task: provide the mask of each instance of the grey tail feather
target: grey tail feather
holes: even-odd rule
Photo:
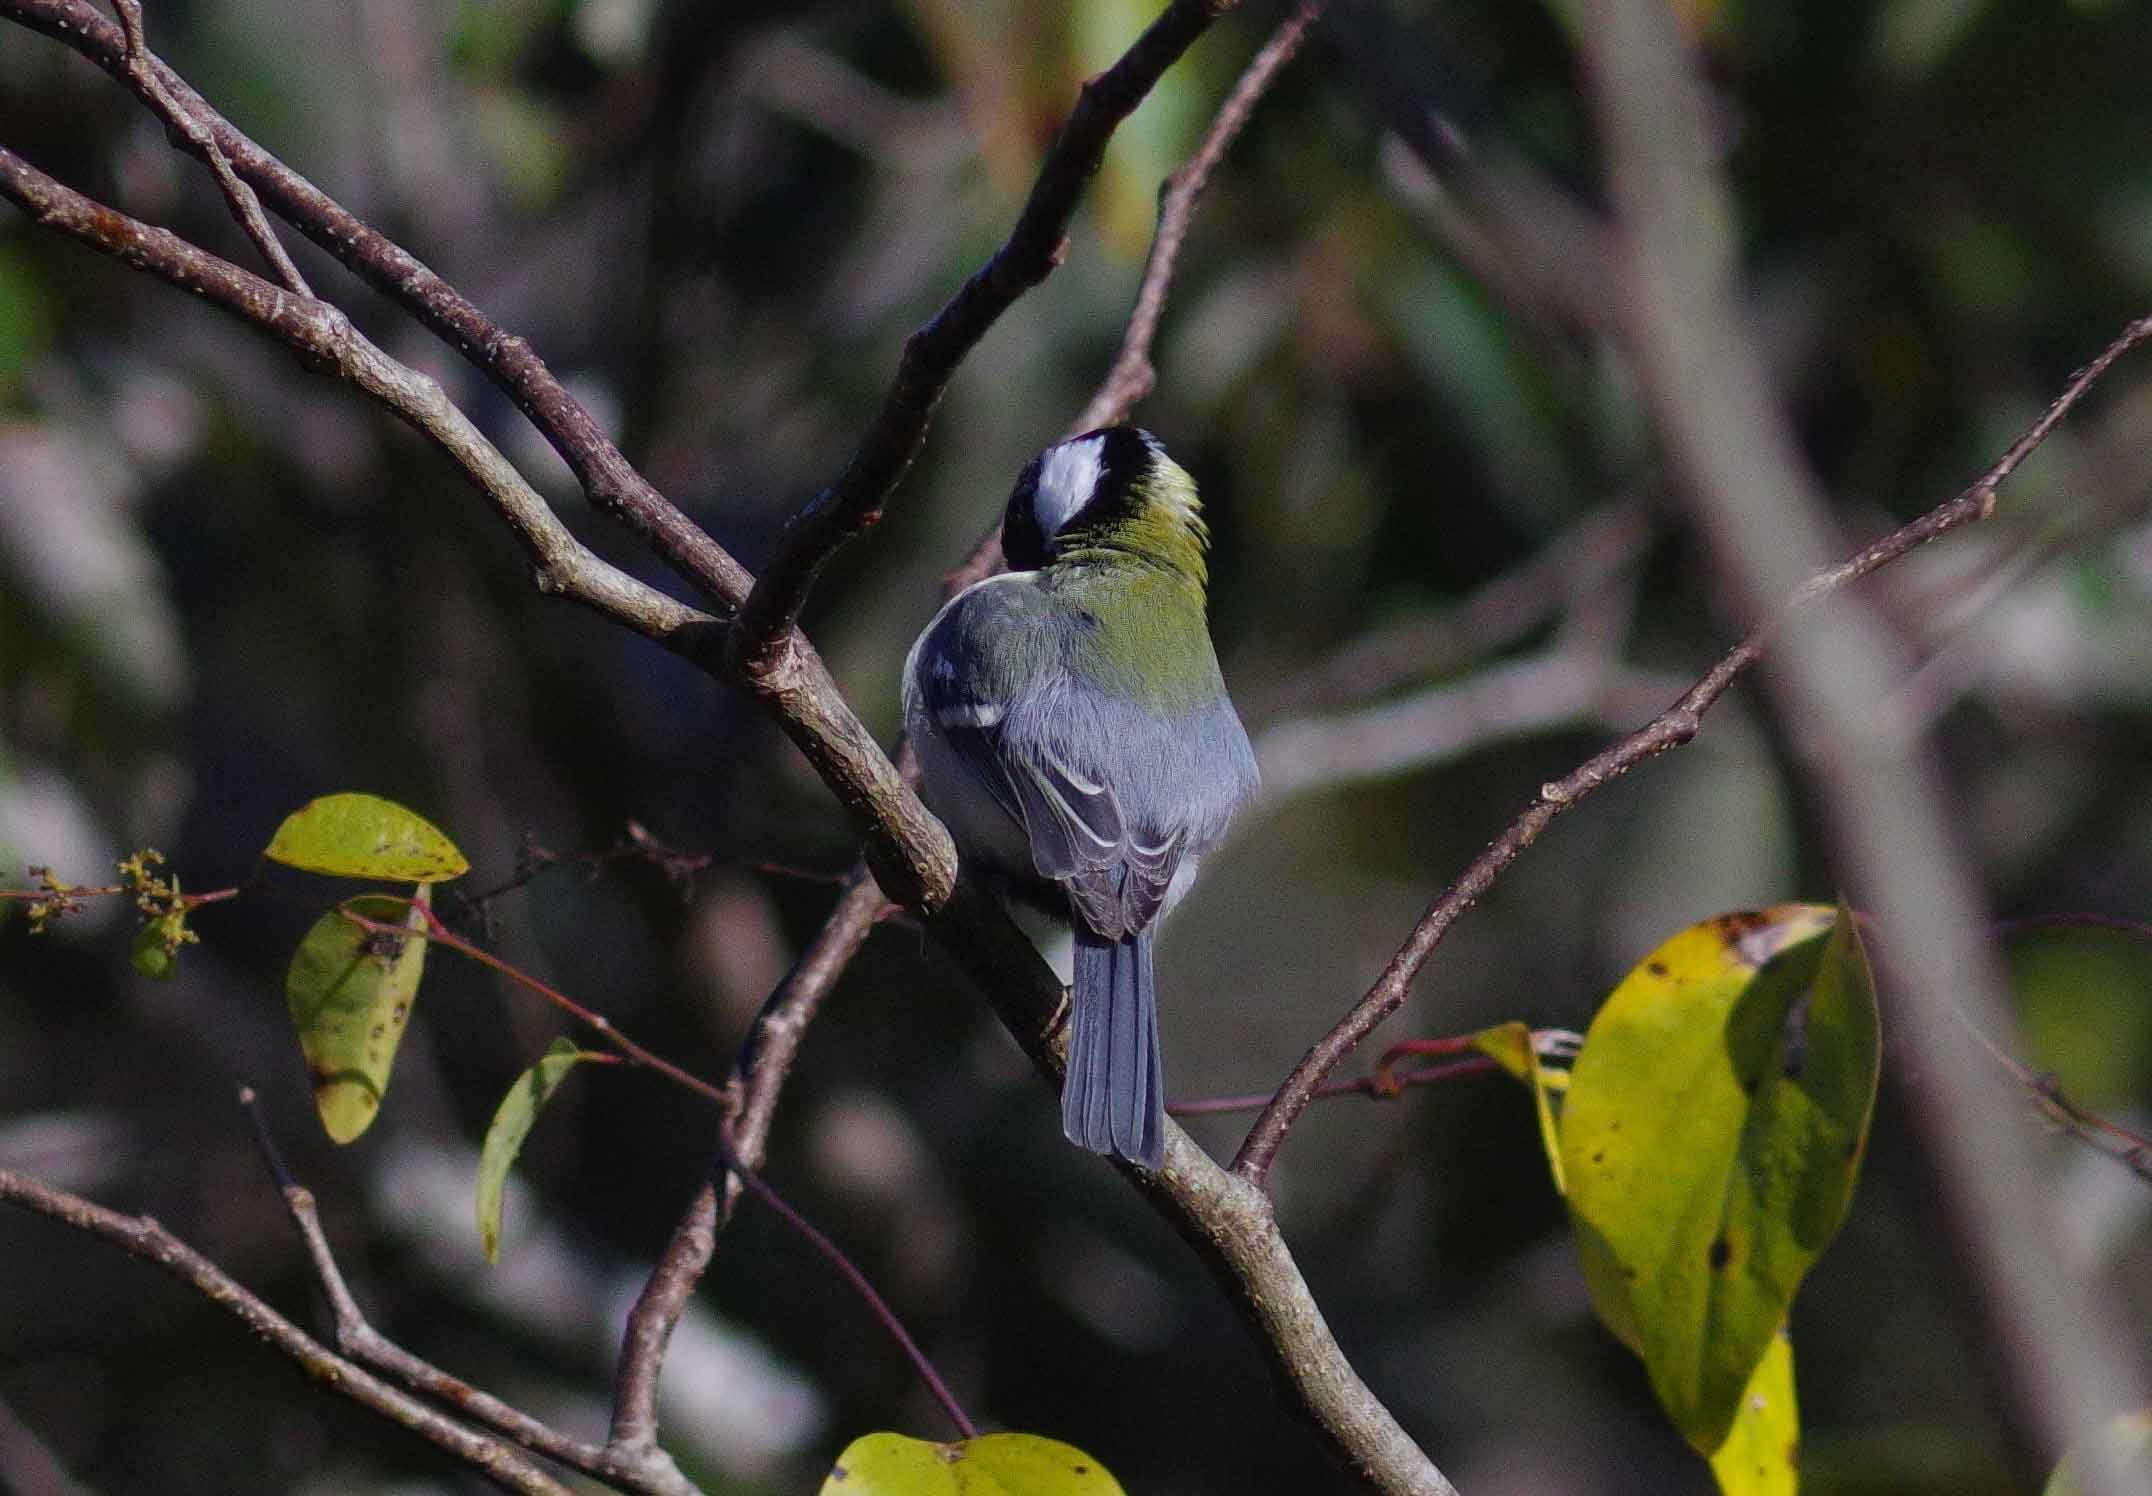
[[[1153,972],[1152,932],[1146,928],[1116,943],[1084,929],[1079,920],[1075,932],[1075,958],[1067,1073],[1063,1090],[1063,1128],[1070,1141],[1097,1153],[1118,1155],[1145,1168],[1157,1168],[1162,1160],[1164,1103]]]

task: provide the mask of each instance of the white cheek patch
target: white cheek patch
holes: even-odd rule
[[[1034,512],[1041,534],[1049,538],[1057,534],[1072,516],[1094,495],[1102,476],[1103,434],[1061,444],[1049,450],[1042,459],[1034,499]]]

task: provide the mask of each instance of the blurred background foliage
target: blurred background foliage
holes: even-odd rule
[[[87,882],[147,842],[195,889],[262,877],[265,896],[207,909],[173,983],[134,978],[117,909],[33,938],[0,914],[0,1160],[161,1219],[302,1319],[308,1274],[230,1097],[254,1084],[379,1324],[426,1356],[587,1433],[599,1428],[621,1309],[709,1162],[709,1111],[650,1076],[578,1074],[531,1139],[499,1269],[484,1269],[469,1209],[477,1137],[503,1089],[560,1022],[482,970],[435,961],[380,1125],[348,1151],[321,1139],[282,1010],[281,971],[321,892],[257,873],[255,855],[286,810],[341,788],[395,796],[447,827],[492,884],[523,845],[600,850],[630,821],[714,860],[684,888],[648,866],[550,873],[495,908],[497,948],[681,1062],[716,1076],[854,854],[844,817],[755,710],[664,652],[534,596],[518,551],[432,450],[248,331],[10,214],[0,215],[0,857]],[[1372,72],[1590,197],[1594,160],[1561,8],[1384,0],[1355,7],[1283,77],[1205,197],[1160,338],[1160,389],[1137,413],[1202,480],[1216,530],[1215,631],[1272,784],[1164,941],[1165,1051],[1177,1096],[1262,1090],[1360,993],[1431,896],[1546,779],[1665,704],[1730,641],[1614,349],[1475,227],[1378,121]],[[639,0],[175,0],[149,7],[152,42],[225,113],[535,343],[663,490],[754,566],[863,430],[904,338],[1000,240],[1076,84],[1148,20],[1148,0],[712,5]],[[2152,292],[2152,11],[2115,0],[1914,0],[1801,6],[1691,0],[1741,229],[1753,323],[1850,539],[1942,500],[1979,471]],[[878,931],[812,1033],[775,1134],[772,1179],[858,1255],[983,1420],[1076,1441],[1142,1493],[1339,1490],[1344,1482],[1277,1412],[1248,1339],[1186,1250],[1107,1170],[1061,1143],[1049,1100],[961,978],[911,928]],[[1311,1115],[1275,1175],[1286,1231],[1349,1354],[1446,1471],[1473,1493],[1705,1491],[1632,1360],[1592,1322],[1521,1090],[1494,1078]],[[1881,578],[1995,908],[2143,917],[2152,880],[2152,380],[2139,356],[2012,481],[1999,516]],[[301,1386],[282,1363],[143,1265],[13,1215],[0,1220],[0,1405],[93,1489],[172,1493],[424,1491],[467,1484],[417,1443]],[[1629,963],[1693,918],[1836,889],[1787,762],[1754,695],[1736,694],[1696,741],[1567,817],[1455,933],[1387,1034],[1453,1033],[1505,1018],[1578,1028]],[[1058,435],[1105,369],[1134,291],[1156,192],[1280,11],[1254,0],[1203,41],[1122,132],[1054,275],[966,363],[885,523],[833,568],[807,623],[868,722],[893,735],[900,657],[1027,454]],[[1809,1490],[1845,1493],[2025,1490],[1997,1427],[1995,1366],[1895,1105],[1892,1072],[1867,1181],[1795,1312]],[[668,1442],[713,1491],[800,1491],[855,1433],[942,1425],[864,1312],[783,1228],[744,1207],[670,1362]],[[53,43],[0,29],[0,124],[8,144],[63,180],[252,263],[208,181],[110,81]],[[2152,1008],[2133,947],[2056,942],[2020,960],[2036,1061],[2125,1119],[2152,1087]],[[655,578],[490,386],[291,234],[305,270],[395,354],[438,374],[604,554]],[[2074,1254],[2134,1323],[2152,1292],[2145,1184],[2058,1138],[2052,1179]],[[1238,1124],[1204,1119],[1197,1136],[1229,1152]]]

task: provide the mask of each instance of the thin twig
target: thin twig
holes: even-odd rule
[[[329,1305],[338,1349],[353,1359],[391,1375],[406,1386],[439,1400],[464,1418],[491,1429],[530,1450],[644,1496],[698,1496],[699,1488],[686,1479],[663,1451],[635,1451],[632,1457],[614,1449],[578,1442],[510,1404],[476,1388],[405,1349],[374,1328],[359,1307],[328,1242],[313,1195],[289,1171],[250,1087],[238,1093],[265,1164],[307,1251]]]
[[[899,1347],[966,1440],[977,1437],[977,1429],[917,1343],[863,1273],[834,1242],[800,1214],[743,1161],[732,1147],[721,1138],[720,1146],[727,1168],[767,1207],[772,1210],[844,1276]]]
[[[1959,1022],[1978,1047],[2023,1090],[2030,1101],[2055,1124],[2092,1149],[2120,1163],[2141,1179],[2152,1183],[2152,1138],[2097,1115],[2070,1098],[2055,1075],[2035,1071],[1993,1040],[1961,1010],[1955,1010]]]
[[[2142,1179],[2152,1183],[2152,1137],[2101,1116],[2069,1096],[2055,1075],[2036,1072],[1989,1037],[1969,1016],[1958,1010],[1959,1021],[1979,1046],[2026,1091],[2029,1097],[2053,1122],[2090,1147],[2118,1161]],[[2104,933],[2124,935],[2142,943],[2152,943],[2152,924],[2093,913],[2076,912],[2018,917],[1993,923],[1989,933],[1999,945],[2021,936],[2053,930],[2098,930]]]
[[[1163,1167],[1151,1172],[1120,1164],[1121,1171],[1195,1250],[1246,1322],[1285,1399],[1348,1474],[1386,1496],[1454,1496],[1454,1487],[1361,1377],[1331,1331],[1262,1191],[1217,1165],[1178,1125],[1168,1122]],[[954,957],[1043,1074],[1058,1077],[1062,1067],[1057,1020],[1065,1009],[1065,989],[989,892],[966,879],[943,907],[921,918],[932,936]]]
[[[1063,433],[1070,437],[1124,420],[1136,403],[1149,393],[1155,375],[1150,354],[1197,202],[1211,175],[1286,62],[1290,61],[1326,0],[1304,0],[1261,48],[1229,92],[1196,152],[1166,180],[1145,266],[1117,354],[1091,398]],[[1002,569],[999,520],[975,544],[962,564],[943,579],[945,599]]]
[[[253,190],[238,177],[207,122],[177,98],[160,77],[157,60],[147,46],[140,0],[111,0],[125,36],[122,75],[139,97],[208,165],[232,213],[288,291],[312,299],[311,288],[270,227]]]
[[[302,299],[166,231],[135,220],[64,186],[5,148],[0,148],[0,192],[37,221],[212,304],[286,344],[317,368],[333,372],[402,418],[457,464],[518,538],[536,565],[539,589],[571,598],[657,641],[687,653],[695,648],[695,627],[714,621],[600,559],[583,544],[433,380],[390,357],[364,337],[338,308],[319,300]]]
[[[1306,33],[1322,11],[1325,0],[1302,0],[1251,60],[1220,107],[1197,151],[1166,179],[1147,260],[1120,347],[1104,381],[1071,427],[1070,436],[1122,421],[1156,384],[1151,352],[1170,285],[1200,197],[1215,170],[1279,72],[1296,53]]]
[[[602,868],[623,861],[643,862],[656,867],[685,898],[693,896],[695,876],[722,862],[713,852],[692,853],[668,844],[631,819],[613,844],[598,851],[556,852],[538,843],[532,835],[525,836],[513,871],[486,889],[474,892],[450,890],[451,919],[471,918],[491,938],[491,905],[506,895],[524,887],[549,870],[564,865],[580,866],[594,878]],[[842,882],[842,875],[762,861],[743,864],[751,870],[811,882]]]
[[[795,519],[787,546],[763,572],[728,634],[728,656],[741,677],[752,678],[778,667],[793,635],[792,627],[821,568],[843,545],[878,521],[884,503],[922,448],[932,415],[957,366],[1010,304],[1049,275],[1066,253],[1065,233],[1081,193],[1096,171],[1113,132],[1215,19],[1235,7],[1239,0],[1173,0],[1110,69],[1087,81],[1038,174],[1025,205],[1005,242],[940,311],[908,339],[881,409],[840,476]]]
[[[614,1434],[602,1452],[564,1440],[543,1425],[398,1349],[367,1330],[368,1342],[400,1376],[421,1378],[417,1384],[534,1448],[591,1469],[589,1462],[657,1478],[650,1490],[678,1491],[677,1472],[654,1446],[654,1411],[647,1439],[637,1424],[624,1433],[617,1415]],[[839,1270],[899,1344],[932,1394],[948,1409],[966,1439],[976,1432],[928,1359],[864,1275],[837,1246],[757,1176],[720,1130],[719,1154],[726,1171],[765,1202]],[[726,1105],[739,1087],[715,1088],[628,1039],[603,1018],[541,982],[442,928],[424,903],[411,902],[428,919],[428,929],[420,935],[477,960],[526,985],[598,1029],[625,1054]],[[761,1108],[756,1149],[761,1152],[775,1098],[772,1078],[789,1069],[786,1029],[797,1035],[829,986],[816,969],[794,968],[797,980],[780,987],[755,1035],[775,1058],[760,1074],[767,1097]],[[700,1270],[686,1259],[660,1266],[668,1287],[679,1296],[668,1304],[672,1318],[661,1325],[656,1352],[641,1363],[631,1359],[642,1317],[632,1317],[620,1381],[654,1394],[662,1347]],[[846,898],[863,940],[885,900],[862,868]],[[370,919],[346,908],[339,912],[358,926],[385,933],[407,933],[405,927]],[[842,935],[809,955],[816,968],[840,954]],[[831,926],[849,932],[851,924]]]
[[[381,921],[359,913],[347,903],[335,909],[342,919],[368,932],[402,939],[417,938],[456,952],[531,990],[598,1032],[604,1041],[629,1058],[707,1099],[723,1104],[726,1100],[725,1090],[664,1058],[618,1030],[609,1019],[534,976],[448,929],[425,901],[383,895],[422,914],[427,926],[417,931],[399,921]]]
[[[530,1496],[571,1496],[568,1489],[505,1443],[469,1428],[387,1384],[362,1367],[313,1339],[152,1218],[118,1213],[12,1169],[0,1168],[0,1200],[103,1240],[172,1274],[303,1369],[313,1381],[405,1428],[447,1452],[500,1488]]]
[[[1327,1082],[1317,1088],[1310,1100],[1317,1101],[1355,1094],[1379,1101],[1395,1100],[1403,1088],[1435,1084],[1464,1075],[1497,1072],[1502,1067],[1490,1057],[1464,1059],[1393,1074],[1386,1079],[1372,1074],[1347,1081]],[[1178,1117],[1214,1115],[1258,1110],[1268,1105],[1274,1093],[1266,1092],[1245,1095],[1197,1099],[1168,1103],[1167,1114]]]
[[[765,1004],[734,1067],[727,1089],[728,1102],[731,1157],[760,1165],[783,1088],[816,1011],[888,907],[888,901],[864,866],[856,868],[834,911]],[[733,1211],[742,1187],[721,1154],[712,1175],[688,1206],[628,1316],[615,1378],[611,1446],[632,1451],[655,1444],[660,1370],[671,1334],[714,1254],[717,1233]]]
[[[1290,15],[1247,67],[1227,97],[1194,156],[1169,178],[1153,241],[1120,352],[1084,410],[1066,432],[1071,436],[1125,415],[1136,395],[1121,400],[1112,393],[1127,386],[1126,366],[1138,359],[1147,364],[1158,321],[1178,260],[1178,246],[1185,237],[1199,194],[1264,92],[1296,49],[1324,0],[1310,0]],[[998,521],[975,545],[960,567],[943,577],[942,596],[945,601],[1002,567]],[[916,780],[916,765],[907,744],[899,758],[907,781]],[[1173,247],[1161,250],[1158,239],[1171,234]],[[1056,1060],[1042,1060],[1051,1069]]]
[[[2120,357],[2152,337],[2152,315],[2129,323],[2090,364],[2076,372],[2039,418],[1971,485],[1925,514],[1869,544],[1847,560],[1814,574],[1798,588],[1777,617],[1756,628],[1660,716],[1599,752],[1562,778],[1549,782],[1487,848],[1431,903],[1411,934],[1367,992],[1294,1068],[1250,1131],[1233,1164],[1234,1173],[1261,1186],[1292,1125],[1332,1069],[1403,1002],[1415,977],[1449,930],[1559,814],[1633,768],[1693,739],[1703,717],[1787,624],[1825,597],[1953,530],[1989,517],[1994,509],[1999,488]]]
[[[270,209],[418,319],[507,393],[565,460],[595,505],[625,525],[724,613],[744,601],[753,580],[746,569],[636,471],[587,410],[555,376],[526,340],[501,328],[415,256],[357,217],[226,120],[164,63],[151,58],[151,70],[184,110],[205,125],[239,176],[260,193]],[[85,0],[0,0],[0,18],[13,20],[65,44],[125,83],[127,49],[124,34]]]

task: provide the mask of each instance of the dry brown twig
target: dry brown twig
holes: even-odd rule
[[[1235,8],[1239,0],[1173,0],[1111,69],[1085,82],[1006,241],[936,316],[909,338],[883,406],[842,473],[793,522],[789,543],[755,583],[727,640],[732,669],[750,678],[778,669],[801,608],[821,568],[845,543],[878,521],[883,504],[921,449],[932,413],[955,368],[1007,306],[1050,274],[1066,251],[1065,232],[1083,185],[1097,169],[1111,134],[1212,21]]]
[[[1215,115],[1195,153],[1169,176],[1161,195],[1152,242],[1118,350],[1098,388],[1063,434],[1070,437],[1124,420],[1155,384],[1152,350],[1198,200],[1215,171],[1281,69],[1292,59],[1324,7],[1325,0],[1304,0],[1285,19],[1244,70]],[[999,570],[1002,562],[998,519],[962,564],[944,580],[945,597]]]

